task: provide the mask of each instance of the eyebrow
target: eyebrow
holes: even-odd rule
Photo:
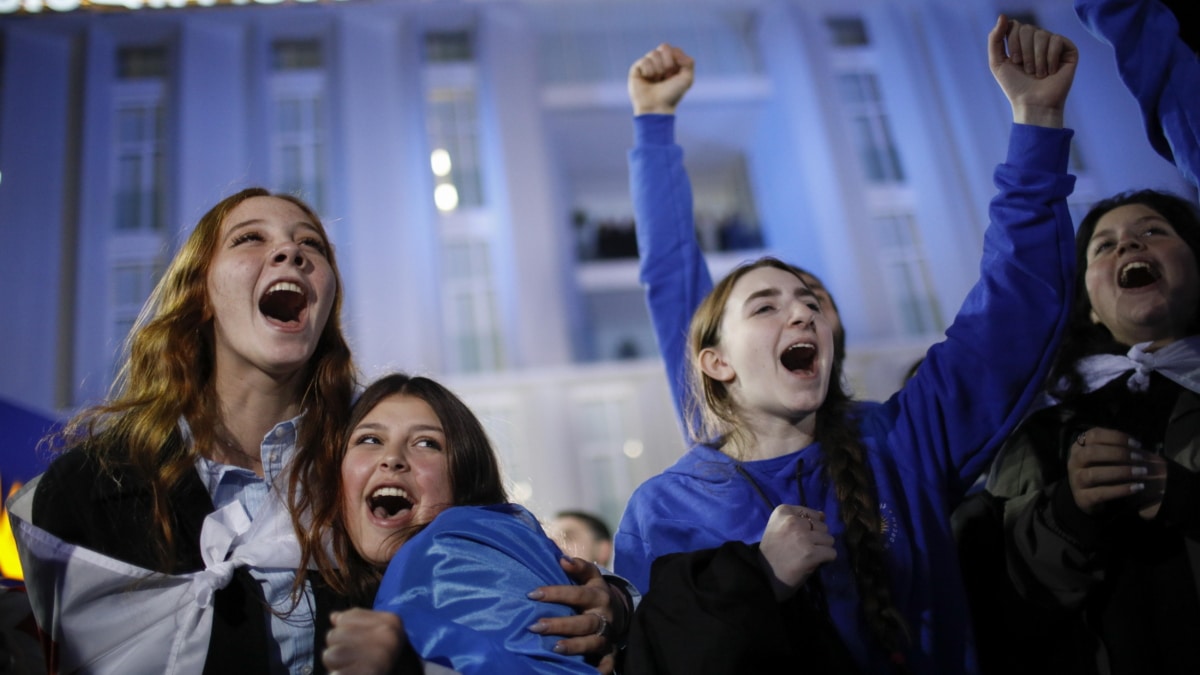
[[[225,235],[226,238],[243,228],[251,226],[264,224],[266,221],[260,218],[252,218],[235,224],[230,226]],[[320,236],[321,232],[314,223],[306,221],[296,221],[294,224],[312,231],[316,235]]]
[[[1165,223],[1170,226],[1172,224],[1165,217],[1158,214],[1147,214],[1130,223],[1134,226],[1141,225],[1149,221],[1153,221]],[[1098,234],[1110,234],[1116,226],[1103,230],[1094,230],[1089,242],[1094,241]]]
[[[770,297],[780,297],[784,294],[780,288],[771,287],[756,291],[750,294],[743,303],[743,308],[759,298]],[[795,293],[795,297],[811,297],[816,299],[816,296],[812,289],[802,284]]]
[[[410,428],[411,431],[422,432],[428,432],[432,431],[444,434],[443,426],[437,425],[420,424]],[[362,429],[375,430],[382,430],[386,428],[385,424],[374,422],[365,422],[358,424],[355,428],[355,432]]]

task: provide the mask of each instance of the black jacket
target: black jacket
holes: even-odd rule
[[[57,458],[43,475],[34,495],[33,524],[68,542],[140,567],[179,575],[205,569],[198,542],[205,517],[214,511],[213,503],[197,472],[191,471],[169,496],[175,544],[170,556],[161,554],[164,544],[152,519],[152,499],[149,484],[130,467],[118,464],[111,473],[104,474],[89,449],[102,442],[110,445],[103,450],[111,457],[120,452],[119,442],[103,437],[92,442],[90,448],[76,448]],[[228,586],[215,593],[212,631],[204,672],[256,675],[269,672],[269,653],[273,649],[267,630],[269,608],[258,585],[245,568],[239,568]],[[314,673],[324,673],[320,656],[329,627],[329,613],[348,605],[314,578]],[[175,434],[169,441],[168,453],[184,451],[181,439]]]

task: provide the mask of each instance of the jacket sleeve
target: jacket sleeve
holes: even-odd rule
[[[1120,78],[1139,103],[1149,141],[1158,153],[1176,165],[1187,180],[1200,186],[1200,61],[1179,35],[1179,26],[1174,14],[1159,0],[1075,0],[1076,13],[1090,32],[1100,40],[1113,46]]]
[[[830,621],[804,589],[785,602],[777,602],[758,559],[758,546],[731,541],[717,548],[662,556],[652,564],[652,590],[644,596],[632,624],[624,671],[641,675],[697,675],[729,673],[778,672],[783,667],[805,666],[804,672],[854,672],[857,668]]]
[[[441,514],[428,529],[403,545],[393,559],[376,596],[375,609],[392,612],[402,617],[409,640],[423,660],[450,668],[464,675],[503,673],[515,675],[541,675],[597,672],[581,658],[557,654],[552,650],[559,636],[541,636],[527,629],[542,617],[572,615],[570,607],[531,600],[525,594],[541,585],[570,583],[558,565],[559,558],[548,539],[531,529],[467,510],[445,524],[438,522],[456,509]]]
[[[1080,608],[1097,586],[1105,580],[1105,530],[1115,527],[1105,519],[1093,518],[1076,507],[1068,482],[1064,479],[1050,483],[1041,489],[1009,500],[1005,507],[1005,530],[1009,574],[1020,593],[1030,601],[1070,609]]]
[[[640,277],[677,413],[681,422],[686,419],[688,394],[687,379],[688,357],[686,340],[688,327],[694,311],[714,285],[695,234],[691,185],[683,163],[683,149],[674,143],[674,115],[647,114],[635,117],[635,146],[629,153],[630,180],[640,264]]]
[[[1074,274],[1074,231],[1066,200],[1074,186],[1074,177],[1066,173],[1072,131],[1013,124],[1007,161],[997,168],[994,179],[999,192],[990,205],[991,224],[985,234],[980,279],[970,291],[942,342],[932,346],[916,375],[886,405],[896,414],[896,425],[889,431],[886,446],[896,453],[898,464],[918,473],[934,494],[945,495],[947,512],[961,499],[1040,393],[1067,321]]]
[[[1068,411],[1057,406],[1032,415],[1006,443],[989,476],[988,491],[1003,500],[1003,536],[1008,575],[1020,595],[1039,605],[1075,609],[1080,608],[1096,586],[1104,581],[1103,531],[1110,523],[1083,513],[1075,504],[1066,475],[1066,464],[1069,448],[1080,430]]]

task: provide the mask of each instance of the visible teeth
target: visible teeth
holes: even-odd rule
[[[807,371],[812,368],[816,357],[816,346],[811,343],[798,343],[789,346],[780,357],[781,364],[788,370],[793,372],[797,372],[802,370]]]
[[[371,495],[371,498],[390,497],[400,497],[405,499],[409,499],[408,493],[399,487],[389,486],[385,486],[376,489]]]
[[[413,504],[406,491],[398,487],[392,486],[384,486],[375,489],[367,500],[367,506],[376,517],[382,520],[394,517],[406,510],[413,508]]]
[[[1153,283],[1159,278],[1159,274],[1150,263],[1143,261],[1135,261],[1129,263],[1122,268],[1119,273],[1118,285],[1122,288],[1128,288],[1143,287]]]
[[[302,293],[303,292],[300,286],[296,283],[284,281],[279,281],[267,289],[267,294],[283,291],[298,293]]]
[[[1130,263],[1121,269],[1121,273],[1122,277],[1126,276],[1131,271],[1137,269],[1144,269],[1149,270],[1150,266],[1148,263],[1140,261]]]

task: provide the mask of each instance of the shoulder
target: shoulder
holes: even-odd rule
[[[657,477],[663,480],[668,481],[682,481],[693,480],[710,481],[727,479],[729,475],[736,472],[736,462],[732,458],[709,445],[695,445],[671,466]]]
[[[427,527],[425,531],[436,533],[452,533],[456,532],[471,533],[498,529],[517,532],[525,530],[541,531],[536,520],[528,511],[519,505],[506,503],[505,504],[470,506],[453,506],[441,512]]]
[[[528,568],[549,583],[569,583],[558,563],[561,553],[555,543],[546,536],[533,516],[522,507],[512,504],[482,506],[456,506],[443,511],[430,525],[400,547],[390,563],[382,586],[405,588],[421,580],[433,578],[480,579],[499,574],[516,574],[519,568]],[[454,560],[453,567],[441,564],[446,560]]]
[[[712,504],[717,503],[741,503],[753,485],[738,475],[738,463],[720,452],[704,446],[693,449],[673,466],[640,484],[627,502],[620,528],[626,534],[648,534],[649,530],[661,531],[669,522],[690,529],[696,522],[707,522],[712,516]]]
[[[443,511],[423,530],[400,549],[400,553],[412,557],[425,555],[440,556],[453,549],[459,555],[486,556],[503,553],[535,551],[557,557],[557,548],[545,534],[537,520],[527,509],[515,504],[500,504],[477,506],[456,506]]]
[[[86,497],[94,497],[97,491],[102,491],[103,483],[113,483],[114,490],[125,482],[126,467],[123,445],[111,434],[102,434],[72,447],[55,458],[40,479],[37,488],[39,495],[53,495],[77,500]],[[101,463],[102,454],[111,457],[112,461]]]

